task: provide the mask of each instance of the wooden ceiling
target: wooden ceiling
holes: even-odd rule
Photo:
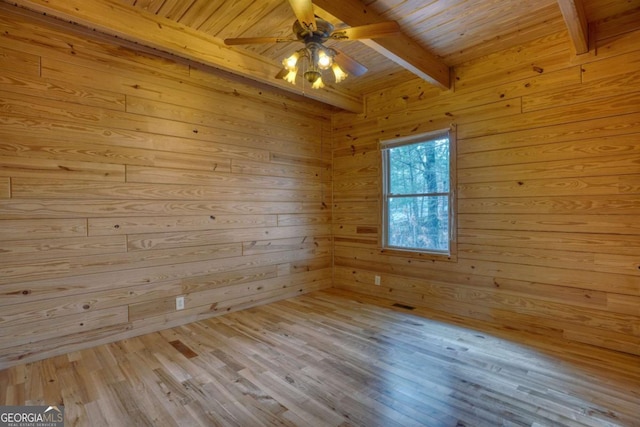
[[[331,83],[323,90],[314,90],[299,84],[295,86],[275,78],[283,58],[300,47],[299,43],[235,46],[229,47],[222,44],[225,38],[272,36],[290,38],[295,17],[288,0],[4,0],[11,3],[55,16],[113,35],[198,62],[217,67],[271,85],[295,92],[347,110],[357,111],[361,109],[363,95],[405,82],[417,76],[444,90],[450,89],[449,69],[472,59],[563,31],[569,32],[568,43],[576,54],[588,49],[588,24],[636,11],[640,8],[640,0],[318,0],[314,0],[315,13],[334,24],[336,28],[392,20],[399,22],[403,32],[402,36],[375,40],[328,42],[367,67],[369,71],[361,76],[351,76],[339,84]]]

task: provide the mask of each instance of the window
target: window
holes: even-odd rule
[[[454,129],[447,129],[442,131],[381,142],[383,167],[383,210],[382,221],[383,225],[382,242],[383,249],[392,249],[450,256],[455,250],[454,192],[455,138]]]

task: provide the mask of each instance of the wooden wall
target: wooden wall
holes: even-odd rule
[[[441,94],[418,81],[368,96],[365,115],[342,113],[334,116],[334,196],[335,286],[449,313],[472,325],[486,322],[503,328],[527,330],[640,355],[640,14],[636,14],[594,24],[592,51],[576,58],[566,33],[553,35],[497,54],[471,61],[454,68],[455,90]],[[457,192],[458,248],[457,261],[428,260],[387,255],[379,251],[380,165],[379,140],[447,127],[451,123],[458,125]],[[374,275],[381,275],[381,286],[374,286]]]
[[[119,43],[1,4],[0,17],[0,368],[169,327],[331,286],[331,171],[330,112],[326,107],[243,82],[220,73],[125,47]],[[175,311],[175,297],[186,296],[186,310]]]
[[[637,16],[599,23],[591,53],[576,57],[564,32],[454,68],[455,90],[442,93],[417,80],[367,97],[367,113],[359,116],[347,113],[332,115],[324,107],[197,66],[159,56],[1,4],[0,13],[0,368],[104,343],[331,286],[333,257],[334,286],[432,308],[467,320],[538,332],[640,355],[640,31]],[[435,261],[384,255],[378,249],[380,164],[378,140],[440,128],[455,122],[458,130],[458,254],[454,261]],[[186,296],[186,310],[175,311],[175,296]],[[374,275],[382,276],[382,286],[374,286]]]

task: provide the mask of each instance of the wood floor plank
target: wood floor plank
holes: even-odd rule
[[[538,335],[498,329],[478,321],[472,330],[462,326],[461,319],[420,308],[393,307],[392,301],[336,289],[330,289],[189,324],[0,371],[0,404],[64,404],[67,424],[81,426],[277,426],[393,426],[468,427],[490,426],[629,427],[639,426],[637,415],[640,404],[640,357]]]

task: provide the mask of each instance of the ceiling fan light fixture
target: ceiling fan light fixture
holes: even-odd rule
[[[331,67],[334,74],[336,84],[337,83],[339,83],[345,79],[348,75],[338,64],[334,63],[333,63]]]
[[[313,41],[306,43],[304,48],[294,53],[282,61],[284,69],[288,73],[279,75],[290,84],[295,84],[296,75],[298,71],[300,60],[304,59],[308,60],[308,67],[303,73],[303,77],[311,84],[313,89],[319,89],[324,87],[324,83],[322,80],[322,71],[331,69],[334,73],[336,84],[347,78],[347,74],[333,61],[337,53],[334,49],[323,46],[321,43]]]
[[[297,51],[290,56],[284,59],[282,63],[285,68],[290,71],[294,70],[293,69],[297,70],[297,65],[299,58],[300,60],[301,52]]]
[[[326,51],[329,49],[321,49],[318,53],[318,66],[321,70],[325,70],[330,68],[331,67],[333,63],[333,59],[331,55]]]
[[[312,87],[314,89],[320,89],[324,87],[324,84],[321,77],[318,78],[318,79],[313,82]]]
[[[295,84],[296,77],[297,75],[298,69],[299,68],[295,67],[292,69],[288,70],[288,73],[282,78],[286,81],[292,84]]]

